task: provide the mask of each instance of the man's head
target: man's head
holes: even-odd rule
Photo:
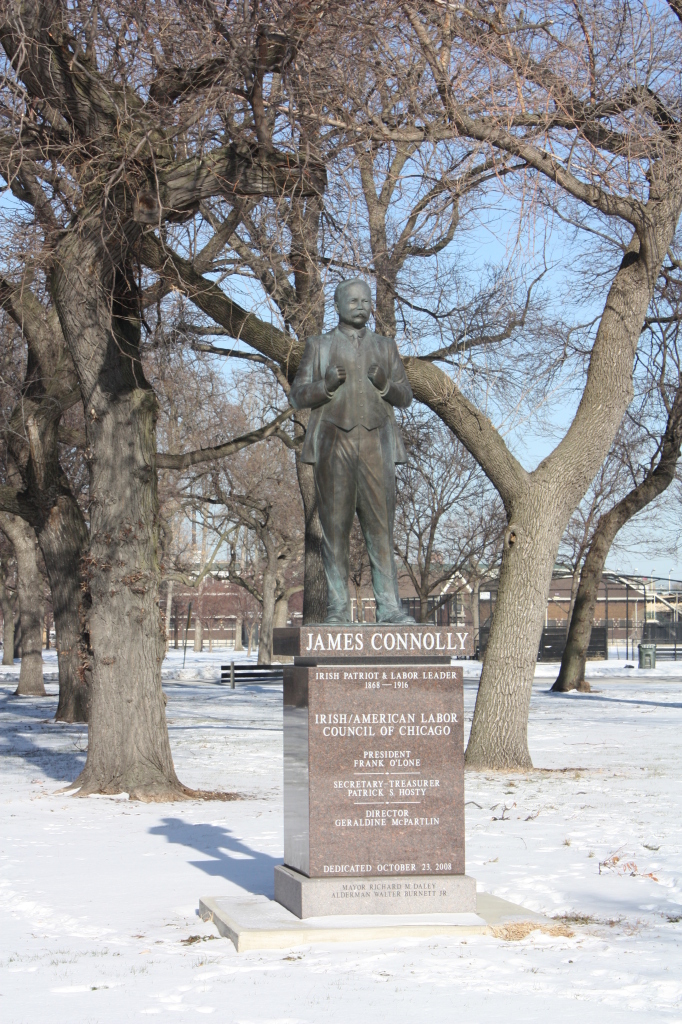
[[[339,322],[347,324],[357,329],[363,327],[369,318],[371,311],[371,291],[366,282],[360,279],[353,279],[339,283],[334,296],[336,310],[339,316]]]

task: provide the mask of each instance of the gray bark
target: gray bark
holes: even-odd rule
[[[479,605],[480,583],[480,579],[476,578],[472,586],[470,598],[471,606],[472,622],[474,637],[474,647],[477,648],[480,644],[480,609]]]
[[[572,575],[570,596],[568,613],[567,614],[567,635],[569,630],[575,604],[579,588],[580,578],[580,565],[578,564],[575,568]]]
[[[90,652],[86,621],[90,600],[87,584],[84,585],[83,563],[87,555],[89,538],[83,515],[72,494],[61,494],[47,516],[41,519],[42,530],[37,534],[47,571],[52,599],[59,670],[59,697],[55,720],[67,722],[87,722],[89,707]]]
[[[21,663],[19,681],[16,696],[46,696],[43,679],[42,658],[42,628],[44,615],[43,582],[37,561],[35,532],[23,519],[0,511],[0,527],[13,546],[17,563],[17,599],[21,624]]]
[[[504,545],[496,603],[476,703],[475,720],[467,749],[467,763],[476,766],[507,768],[527,768],[532,766],[527,741],[527,722],[531,690],[555,557],[564,528],[557,528],[559,509],[548,504],[541,491],[529,496],[514,518],[513,542],[509,530]]]
[[[3,652],[2,665],[14,665],[14,603],[7,591],[5,584],[5,578],[4,565],[0,565],[0,572],[3,576],[0,579],[0,607],[2,608],[3,620]]]
[[[173,581],[170,580],[167,587],[165,623],[165,648],[167,654],[170,644],[170,628],[172,609]]]
[[[263,573],[262,590],[262,614],[259,635],[258,664],[267,665],[272,663],[273,631],[277,581],[276,572],[271,563],[276,559],[276,553],[268,553],[268,559]]]
[[[276,599],[275,606],[273,624],[275,628],[282,628],[287,626],[289,598],[287,593]]]
[[[235,633],[234,650],[240,652],[244,650],[242,639],[243,619],[242,615],[237,615],[235,626]]]

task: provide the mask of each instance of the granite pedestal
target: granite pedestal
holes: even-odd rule
[[[275,899],[299,918],[336,914],[474,913],[475,881],[464,874],[464,793],[462,669],[451,665],[452,653],[471,653],[470,637],[466,632],[427,626],[355,626],[351,628],[314,626],[275,631],[274,653],[294,655],[295,664],[284,669],[284,866],[275,870]]]

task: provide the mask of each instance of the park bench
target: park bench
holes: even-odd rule
[[[237,683],[244,684],[278,684],[283,682],[283,665],[258,665],[251,663],[238,663],[232,662],[221,666],[221,683],[230,685],[234,689]]]

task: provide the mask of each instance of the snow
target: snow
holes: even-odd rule
[[[48,698],[14,698],[18,664],[0,672],[0,737],[3,765],[0,901],[4,919],[0,940],[0,1013],[4,1024],[83,1024],[211,1015],[227,1024],[272,1024],[465,1022],[574,1022],[682,1022],[682,801],[679,766],[682,741],[682,664],[665,663],[655,672],[624,669],[625,661],[589,663],[592,694],[549,695],[557,665],[539,665],[532,697],[529,736],[535,770],[526,774],[466,773],[467,868],[481,888],[571,924],[573,938],[534,931],[519,942],[486,936],[307,946],[287,951],[236,953],[231,943],[195,916],[200,895],[272,894],[274,865],[281,860],[281,686],[240,686],[235,690],[215,684],[228,652],[199,655],[172,651],[163,666],[170,734],[178,776],[191,787],[240,793],[234,802],[145,805],[119,798],[76,798],[59,792],[85,762],[86,728],[55,724],[56,668],[53,652],[45,652]],[[465,663],[465,706],[469,723],[476,695],[475,663]]]

